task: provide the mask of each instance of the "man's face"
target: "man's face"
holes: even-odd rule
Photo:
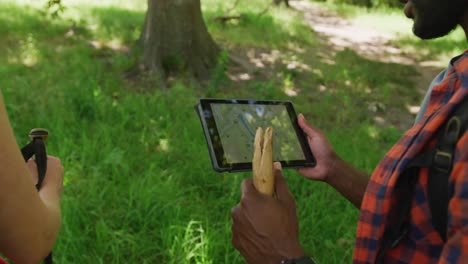
[[[406,4],[404,11],[407,17],[414,19],[413,31],[415,35],[423,39],[430,39],[440,37],[446,35],[455,28],[464,14],[467,7],[465,0],[399,0]]]

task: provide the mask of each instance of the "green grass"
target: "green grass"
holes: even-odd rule
[[[209,30],[213,37],[221,41],[227,45],[247,45],[259,47],[277,48],[286,47],[292,43],[301,43],[305,45],[311,45],[315,44],[316,40],[310,37],[310,29],[302,22],[301,17],[297,12],[283,9],[273,9],[268,13],[259,15],[263,10],[258,9],[259,4],[255,5],[258,8],[249,8],[249,5],[240,5],[228,14],[236,15],[240,15],[241,19],[230,21],[226,23],[218,23],[213,21],[215,17],[226,14],[230,8],[223,6],[219,7],[215,10],[206,10],[204,14],[207,21]],[[262,3],[261,7],[268,6],[270,1],[258,0],[256,2]]]
[[[391,42],[403,49],[406,53],[418,54],[420,61],[431,61],[435,62],[443,67],[447,65],[450,58],[463,52],[466,48],[466,37],[463,31],[460,27],[453,31],[446,37],[430,40],[422,40],[414,36],[412,32],[413,20],[404,17],[403,8],[385,8],[378,10],[368,10],[358,9],[360,10],[353,20],[356,24],[369,25],[379,30],[399,36]]]
[[[447,66],[449,59],[464,52],[466,49],[466,37],[464,32],[459,26],[457,29],[451,32],[448,36],[428,41],[421,40],[413,37],[407,36],[403,36],[399,39],[394,42],[403,48],[406,52],[417,52],[421,60],[426,61],[434,61],[440,65]]]
[[[310,49],[295,59],[311,66],[312,70],[298,71],[280,64],[276,77],[268,81],[256,80],[240,84],[228,80],[222,73],[204,88],[191,87],[180,79],[165,91],[156,88],[136,93],[134,84],[123,79],[121,73],[133,62],[125,54],[107,49],[94,49],[87,43],[94,41],[120,46],[129,45],[137,38],[144,19],[145,1],[89,1],[81,4],[77,1],[65,2],[66,12],[60,20],[49,20],[39,14],[37,9],[19,1],[4,1],[0,4],[0,86],[19,145],[26,143],[26,134],[32,127],[46,127],[52,132],[48,144],[49,153],[61,157],[65,168],[65,185],[63,197],[63,226],[53,254],[58,263],[244,263],[231,244],[231,230],[230,209],[239,201],[240,183],[243,178],[251,177],[250,173],[218,174],[212,170],[203,133],[193,107],[199,96],[292,100],[298,112],[304,112],[312,124],[323,129],[340,155],[369,174],[385,152],[398,138],[401,131],[392,126],[376,126],[368,105],[378,101],[389,109],[418,101],[410,79],[415,70],[409,66],[370,61],[349,50],[339,52],[330,58],[335,64],[328,64],[317,52],[321,47],[316,38],[300,21],[300,15],[284,9],[276,10],[259,17],[255,16],[270,2],[261,0],[243,1],[235,12],[247,14],[239,23],[222,26],[212,21],[230,7],[234,1],[202,1],[208,27],[218,42],[243,48],[278,49],[286,56],[291,45]],[[293,171],[285,171],[288,183],[297,200],[303,246],[320,263],[343,263],[351,260],[358,211],[335,191],[324,184],[306,181]],[[295,98],[284,94],[284,86],[297,86],[299,94]]]

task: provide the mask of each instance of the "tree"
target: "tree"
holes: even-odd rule
[[[289,0],[273,0],[273,3],[276,5],[280,5],[283,1],[284,3],[287,7],[291,6],[289,4]]]
[[[139,43],[143,50],[140,64],[140,68],[151,74],[156,74],[161,78],[165,79],[168,74],[181,71],[187,71],[191,73],[198,79],[205,79],[209,77],[210,71],[216,64],[218,54],[220,50],[208,32],[202,16],[200,0],[148,0],[148,7],[145,19],[143,30],[139,39]]]

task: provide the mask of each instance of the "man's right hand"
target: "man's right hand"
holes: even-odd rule
[[[298,123],[307,136],[309,146],[316,159],[316,166],[309,168],[302,168],[297,170],[299,174],[309,179],[324,181],[340,192],[343,196],[356,206],[359,209],[369,180],[369,176],[346,162],[338,156],[325,136],[321,131],[310,126],[301,113],[298,117]]]
[[[299,174],[309,179],[323,181],[327,181],[335,172],[336,168],[336,164],[340,159],[333,149],[330,143],[327,139],[325,135],[319,130],[309,125],[302,114],[298,114],[298,121],[299,125],[307,136],[308,143],[311,150],[316,160],[316,166],[309,168],[301,168],[297,170]]]
[[[275,189],[276,197],[265,195],[257,191],[254,186],[252,179],[244,179],[242,183],[242,194],[240,203],[232,209],[232,244],[238,250],[248,263],[256,264],[257,263],[279,263],[283,260],[302,258],[305,254],[299,242],[299,231],[295,200],[288,188],[286,181],[282,175],[280,163],[275,163]]]

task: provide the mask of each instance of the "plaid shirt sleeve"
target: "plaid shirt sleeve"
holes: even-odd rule
[[[450,196],[448,215],[448,236],[440,258],[439,263],[468,263],[468,133],[464,133],[466,134],[459,140],[455,154],[455,162],[450,179],[449,186],[449,198]]]

